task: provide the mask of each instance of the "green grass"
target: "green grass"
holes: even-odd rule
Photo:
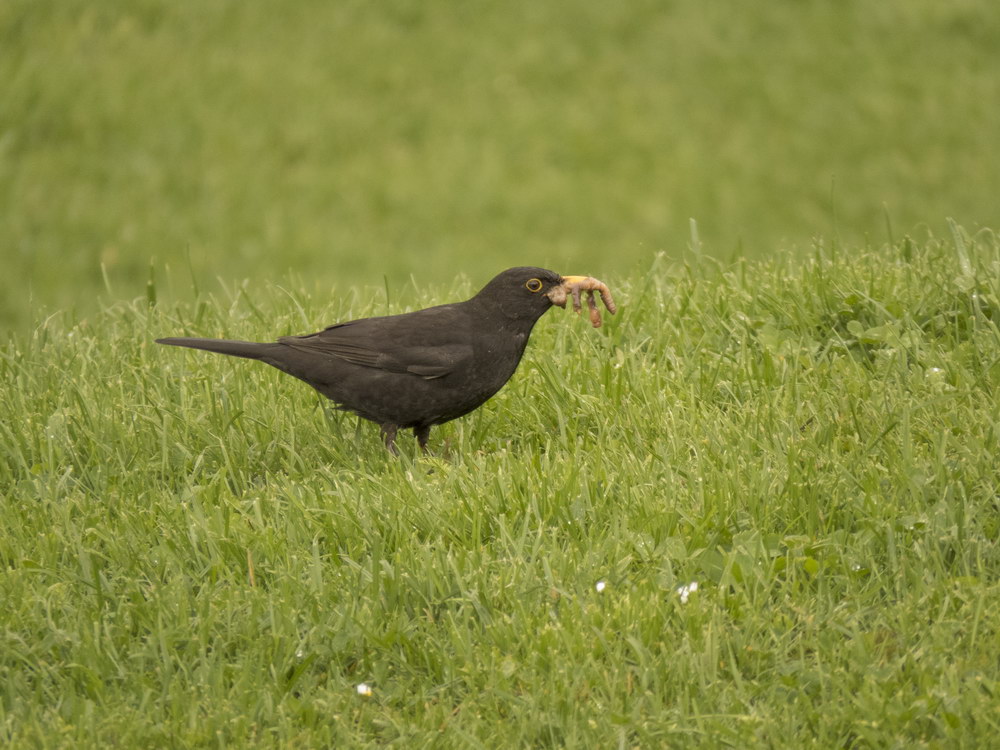
[[[263,339],[353,316],[402,310],[462,296],[474,286],[395,289],[392,299],[341,287],[334,296],[252,282],[231,293],[174,301],[116,303],[83,320],[57,314],[10,342],[0,354],[0,400],[11,417],[0,421],[0,602],[0,744],[11,747],[868,747],[988,747],[1000,732],[1000,474],[997,460],[1000,425],[1000,243],[992,233],[956,229],[948,239],[867,249],[818,243],[805,257],[782,253],[763,261],[658,258],[647,268],[608,277],[622,308],[599,332],[558,309],[542,319],[513,382],[481,410],[434,431],[432,458],[420,458],[408,439],[398,460],[386,455],[374,427],[319,407],[310,389],[262,365],[152,345],[157,335],[187,332]],[[676,589],[694,580],[700,585],[685,604]]]
[[[1000,120],[1000,17],[992,0],[774,1],[753,6],[736,0],[493,2],[240,2],[236,0],[6,0],[0,4],[0,261],[0,325],[25,331],[56,309],[96,310],[95,298],[131,298],[141,293],[150,264],[199,279],[283,279],[291,268],[322,289],[406,283],[441,289],[459,268],[478,277],[522,262],[607,277],[648,261],[660,249],[677,258],[687,242],[689,216],[698,220],[705,243],[720,255],[766,256],[782,245],[807,249],[814,235],[837,236],[847,245],[886,241],[885,213],[899,235],[944,234],[947,215],[968,227],[1000,226],[1000,174],[992,158]]]
[[[0,404],[0,746],[45,747],[988,747],[1000,731],[1000,330],[1000,244],[999,173],[992,160],[1000,114],[1000,16],[987,0],[802,1],[473,3],[9,0],[0,4]],[[155,336],[189,333],[265,340],[361,315],[395,312],[462,297],[500,269],[525,262],[609,281],[623,309],[598,332],[558,310],[542,319],[516,378],[483,409],[433,432],[434,458],[419,457],[408,438],[398,461],[386,455],[374,427],[329,409],[305,386],[260,365],[153,346]],[[700,584],[685,602],[677,589]]]

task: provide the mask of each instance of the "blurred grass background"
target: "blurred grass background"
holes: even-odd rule
[[[149,273],[169,271],[174,295],[185,296],[191,281],[212,289],[216,279],[283,279],[294,269],[300,286],[364,285],[439,284],[463,272],[477,284],[505,266],[528,263],[613,279],[662,250],[676,256],[688,245],[689,217],[697,218],[702,242],[714,254],[764,255],[782,246],[806,246],[817,233],[847,242],[882,241],[893,231],[942,233],[947,215],[968,227],[1000,224],[1000,174],[991,157],[1000,127],[1000,17],[986,0],[891,0],[881,3],[780,0],[765,4],[677,2],[315,2],[8,0],[0,5],[0,290],[0,326],[26,326],[53,308],[72,307],[85,314],[100,296],[128,298],[141,294]]]

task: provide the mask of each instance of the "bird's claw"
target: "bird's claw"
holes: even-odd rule
[[[554,288],[550,294],[550,298],[554,304],[565,308],[567,296],[572,297],[573,311],[579,314],[582,309],[581,293],[586,292],[590,321],[593,327],[597,328],[603,325],[601,315],[595,299],[595,293],[599,294],[604,305],[610,314],[616,314],[617,308],[609,289],[606,284],[592,277],[564,277],[563,284]]]

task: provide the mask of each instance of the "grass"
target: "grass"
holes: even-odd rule
[[[462,296],[475,286],[394,288],[391,299],[345,287],[332,296],[260,283],[178,302],[154,285],[147,300],[109,305],[92,317],[52,316],[0,352],[0,401],[14,418],[0,421],[0,483],[8,489],[0,511],[0,741],[8,747],[365,747],[987,747],[1000,731],[1000,477],[996,461],[1000,423],[1000,242],[992,232],[967,233],[955,226],[948,238],[863,249],[818,242],[807,256],[781,253],[762,261],[658,258],[627,276],[608,276],[622,309],[598,331],[558,310],[542,319],[514,380],[481,410],[434,431],[434,457],[421,458],[407,439],[400,459],[386,456],[374,427],[317,406],[310,389],[262,365],[153,346],[157,335],[187,332],[263,339],[353,316],[403,310]],[[692,582],[699,586],[684,602],[677,589]]]
[[[152,264],[160,274],[168,266],[179,279],[283,279],[292,268],[322,289],[416,282],[440,290],[460,267],[476,277],[522,262],[607,278],[648,262],[661,249],[676,259],[687,242],[689,217],[697,218],[704,241],[720,255],[766,256],[782,245],[808,249],[813,236],[837,237],[849,247],[886,241],[886,214],[899,235],[945,234],[947,215],[968,227],[999,226],[1000,173],[991,160],[1000,118],[1000,18],[990,0],[909,0],[826,2],[778,0],[752,8],[738,1],[430,3],[411,0],[284,3],[174,0],[8,0],[0,5],[0,209],[0,326],[26,332],[54,311],[71,307],[86,316],[108,301],[140,295]]]
[[[985,747],[997,744],[1000,665],[1000,407],[1000,247],[999,172],[990,160],[1000,115],[1000,18],[987,0],[859,2],[575,3],[262,2],[11,0],[0,4],[0,327],[0,603],[0,744],[16,747]],[[403,439],[401,459],[387,457],[375,429],[327,408],[305,386],[260,365],[153,346],[154,337],[182,333],[266,339],[357,316],[399,311],[462,297],[500,269],[527,262],[609,281],[623,307],[599,332],[557,310],[542,319],[516,378],[482,410],[434,431],[430,459]]]

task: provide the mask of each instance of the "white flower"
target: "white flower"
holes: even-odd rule
[[[595,584],[595,588],[598,593],[602,592],[606,587],[606,581],[600,580]]]
[[[678,587],[676,590],[680,598],[681,604],[687,604],[690,594],[698,590],[698,582],[691,582],[691,583]]]
[[[372,695],[373,692],[371,686],[365,683],[359,683],[356,688],[358,694],[362,696],[368,697]]]

